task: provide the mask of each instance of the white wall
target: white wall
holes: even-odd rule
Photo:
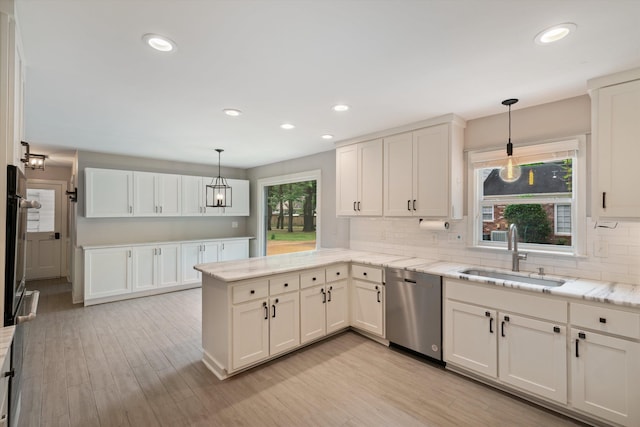
[[[418,219],[377,218],[373,219],[357,218],[350,219],[350,249],[367,250],[446,261],[462,261],[479,265],[511,269],[511,254],[500,251],[467,248],[467,218],[461,221],[453,222],[450,230],[441,232],[418,230]],[[587,256],[579,258],[529,254],[528,260],[521,262],[521,270],[536,272],[538,267],[544,267],[547,273],[597,280],[640,284],[640,222],[619,222],[616,229],[596,228],[594,222],[588,219],[586,228]],[[590,135],[590,98],[586,95],[548,104],[512,111],[512,138],[515,156],[519,144],[579,135]],[[505,147],[508,134],[506,113],[468,121],[465,133],[465,150],[472,150]],[[605,249],[596,253],[594,249],[596,245]],[[586,193],[590,193],[590,181]],[[465,193],[469,187],[465,184]]]
[[[317,212],[321,219],[320,239],[322,247],[328,248],[339,247],[349,247],[349,219],[336,218],[336,199],[335,192],[336,186],[335,149],[313,155],[249,169],[247,175],[251,182],[251,214],[247,226],[247,233],[256,237],[258,224],[258,200],[257,179],[273,177],[321,169],[321,212]],[[256,256],[257,252],[257,239],[251,242],[251,256]]]

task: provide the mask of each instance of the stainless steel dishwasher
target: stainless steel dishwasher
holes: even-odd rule
[[[442,362],[442,278],[438,276],[391,268],[385,268],[385,274],[386,312],[385,310],[387,339],[392,343],[414,351]]]

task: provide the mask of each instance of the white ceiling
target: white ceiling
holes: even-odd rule
[[[515,109],[585,94],[587,79],[640,66],[640,0],[449,0],[435,1],[277,0],[199,0],[17,0],[17,11],[26,62],[26,139],[35,151],[63,158],[70,148],[199,163],[217,163],[215,148],[223,148],[222,165],[246,168],[332,149],[335,142],[453,112],[467,119],[506,112],[500,101],[510,97],[521,98]],[[554,45],[540,46],[532,40],[540,30],[562,22],[576,22],[578,31]],[[178,50],[168,55],[151,50],[140,40],[145,32],[164,35],[177,42]],[[339,114],[330,109],[336,102],[351,105],[351,111]],[[238,108],[245,113],[234,119],[223,114],[222,108]],[[296,124],[295,130],[285,131],[278,126],[285,121]],[[320,139],[325,132],[336,135],[332,142]]]

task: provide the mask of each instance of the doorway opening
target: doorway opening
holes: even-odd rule
[[[307,173],[297,174],[265,179],[259,181],[261,200],[260,206],[261,210],[259,232],[260,247],[262,251],[261,255],[274,255],[314,250],[320,246],[319,239],[319,218],[317,214],[320,204],[320,171],[313,171]]]

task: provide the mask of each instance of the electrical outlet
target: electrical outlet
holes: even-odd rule
[[[602,258],[604,258],[608,257],[608,252],[609,248],[607,242],[602,240],[598,240],[594,242],[594,256]]]
[[[233,229],[234,228],[238,228],[238,222],[236,221],[232,221],[231,225]]]

